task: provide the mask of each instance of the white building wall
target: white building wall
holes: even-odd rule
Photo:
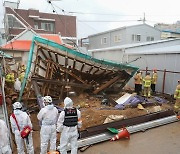
[[[137,43],[137,41],[133,41],[132,38],[132,34],[141,35],[141,39],[140,42],[147,42],[147,40],[146,40],[148,36],[153,37],[155,41],[156,40],[160,40],[161,38],[161,32],[158,30],[154,28],[147,25],[141,25],[137,26],[132,26],[126,29],[126,34],[127,38],[126,42],[131,43]]]
[[[162,43],[157,43],[149,45],[143,45],[141,46],[122,49],[122,48],[118,50],[114,51],[109,50],[105,51],[96,51],[92,53],[93,57],[101,59],[105,59],[115,61],[121,63],[128,63],[138,67],[144,70],[145,70],[147,66],[150,71],[154,68],[158,70],[162,70],[166,69],[168,71],[180,72],[180,48],[176,47],[178,44],[180,44],[180,40],[175,40],[173,41],[169,41]],[[164,92],[166,93],[173,94],[177,84],[177,80],[179,80],[180,78],[180,74],[176,73],[171,73],[167,72],[166,75],[165,87]],[[158,72],[158,78],[157,91],[162,92],[164,72]],[[159,50],[159,49],[163,49],[163,47],[168,47],[169,50],[158,54]],[[134,87],[134,80],[132,79],[127,83],[132,87]],[[176,48],[176,52],[174,52],[174,48],[175,46]],[[153,53],[149,52],[148,54],[148,51],[152,51],[153,49]],[[152,70],[150,73],[152,74]]]
[[[140,68],[141,69],[146,69],[147,66],[149,70],[152,70],[154,68],[156,68],[158,70],[162,70],[166,69],[168,71],[180,72],[180,53],[178,54],[164,54],[156,55],[158,54],[150,55],[129,55],[128,57],[129,61],[136,59],[137,57],[141,57],[142,58],[130,64],[132,64]],[[164,92],[166,93],[173,94],[177,84],[177,82],[180,78],[180,74],[172,73],[167,72],[166,75],[165,83],[165,87]],[[156,90],[160,92],[162,92],[164,72],[158,72],[158,83],[156,87]],[[131,80],[128,84],[131,86],[133,86],[133,81],[131,78]],[[150,72],[152,75],[152,71]],[[145,73],[144,74],[145,76]]]

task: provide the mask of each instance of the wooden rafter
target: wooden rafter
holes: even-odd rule
[[[109,81],[104,84],[100,85],[100,87],[96,88],[96,90],[92,92],[95,94],[96,94],[108,87],[119,80],[120,78],[120,76],[117,76],[115,77]]]

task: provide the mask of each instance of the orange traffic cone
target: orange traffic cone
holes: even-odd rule
[[[124,129],[112,138],[111,137],[111,141],[113,141],[117,140],[121,138],[126,138],[130,139],[130,134],[126,128],[122,128]]]
[[[50,151],[46,154],[61,154],[57,151]]]
[[[179,121],[180,119],[180,115],[178,115],[176,116]]]

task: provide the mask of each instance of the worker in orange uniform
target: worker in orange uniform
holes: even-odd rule
[[[142,72],[141,71],[137,71],[137,72],[134,78],[135,82],[135,91],[137,94],[138,96],[142,90],[142,79],[143,81],[142,76]]]
[[[155,89],[158,77],[157,70],[158,69],[153,69],[152,77],[151,88],[153,95],[155,93]]]
[[[174,95],[175,100],[176,99],[174,107],[174,110],[177,114],[180,110],[180,80],[178,80],[178,85],[177,85]]]
[[[149,72],[147,72],[145,78],[143,79],[144,85],[144,96],[146,97],[150,97],[151,95],[151,77]]]

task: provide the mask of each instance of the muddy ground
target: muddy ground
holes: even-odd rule
[[[148,111],[149,112],[155,112],[155,108],[154,107],[158,105],[156,105],[150,106],[143,110],[144,109],[138,109],[136,106],[135,108],[127,107],[123,110],[118,110],[114,108],[114,105],[105,105],[101,103],[102,99],[102,98],[97,97],[89,95],[85,93],[78,96],[72,98],[74,102],[74,106],[79,108],[81,112],[82,116],[82,125],[83,123],[81,130],[83,130],[87,128],[88,127],[99,125],[104,123],[105,119],[110,115],[121,115],[125,118],[129,118],[147,114],[147,109]],[[39,129],[40,131],[39,123],[37,119],[38,108],[36,108],[30,112],[30,116],[33,126],[33,137],[35,152],[35,154],[39,154],[40,152],[40,146]],[[173,105],[173,102],[167,97],[160,95],[159,96],[167,99],[168,101],[167,103],[163,103],[160,107],[162,111],[163,110],[172,109]],[[113,99],[116,100],[124,94],[125,92],[124,93],[120,93],[115,96],[115,98],[113,95]],[[57,134],[57,146],[59,143],[60,134]],[[15,154],[16,154],[16,147],[14,143],[13,150]],[[59,106],[63,108],[63,102],[59,102]],[[13,112],[11,107],[9,107],[9,108],[9,113]],[[12,134],[13,140],[14,138]]]

